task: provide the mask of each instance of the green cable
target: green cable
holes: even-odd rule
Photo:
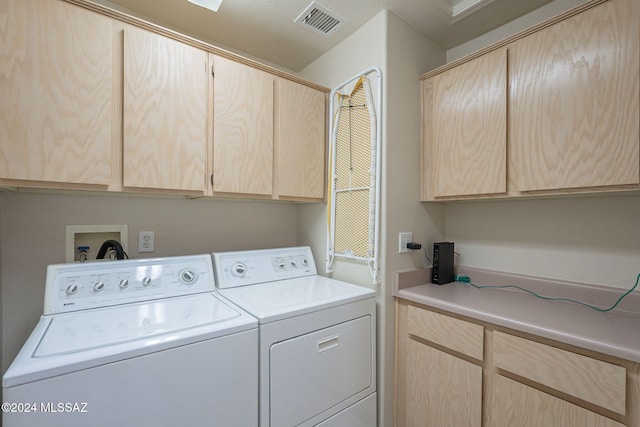
[[[612,310],[628,295],[637,288],[640,281],[640,274],[638,274],[634,286],[621,295],[615,303],[610,308],[603,308],[579,301],[567,298],[550,297],[541,295],[527,289],[514,285],[504,285],[500,286],[484,285],[477,285],[471,282],[470,276],[461,275],[457,275],[453,278],[457,281],[465,283],[477,289],[484,289],[488,288],[495,289],[514,288],[523,291],[541,299],[548,300],[571,302],[591,308],[600,312],[607,312]]]

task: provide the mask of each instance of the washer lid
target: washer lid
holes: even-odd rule
[[[148,303],[131,304],[114,307],[65,313],[54,316],[34,352],[33,357],[46,357],[74,353],[154,336],[217,323],[241,316],[241,314],[217,298],[211,292],[191,296],[159,300]]]
[[[257,318],[260,323],[266,323],[368,298],[372,298],[376,295],[374,290],[364,287],[316,275],[260,284],[219,290],[221,294]]]

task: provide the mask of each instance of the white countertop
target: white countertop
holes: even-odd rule
[[[403,280],[402,272],[395,275],[400,278],[394,285],[394,296],[410,301],[464,316],[616,357],[640,363],[640,307],[637,303],[640,297],[640,292],[634,291],[614,310],[603,313],[591,308],[568,302],[543,300],[521,291],[509,289],[477,289],[465,283],[457,282],[444,285],[424,284],[414,284],[424,273],[410,272],[410,280]],[[550,296],[561,296],[591,303],[603,307],[611,306],[625,289],[606,289],[566,282],[548,281],[528,277],[497,273],[495,284],[502,285],[508,277],[508,282]],[[491,273],[479,270],[467,269],[464,274],[480,276],[484,285],[492,284]],[[558,294],[549,295],[550,286],[560,290]],[[430,270],[424,270],[426,277],[430,277]]]

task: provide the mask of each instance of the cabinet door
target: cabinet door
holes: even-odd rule
[[[405,405],[405,418],[407,427],[442,426],[452,426],[461,427],[480,426],[482,419],[482,368],[469,362],[416,341],[409,338],[407,346]]]
[[[640,183],[639,128],[639,97],[640,3],[636,0],[611,0],[527,37],[513,44],[510,57],[510,127],[516,167],[518,191],[526,191],[634,184]]]
[[[112,121],[112,40],[110,19],[61,1],[43,0],[3,0],[0,4],[0,16],[3,23],[0,30],[0,150],[0,179],[25,180],[40,182],[107,185],[111,182]]]
[[[129,187],[205,192],[207,75],[206,66],[207,56],[206,52],[168,38],[138,28],[126,27],[124,34],[124,46],[123,185]]]
[[[623,427],[621,424],[598,414],[502,376],[493,374],[493,390],[488,411],[488,427],[516,426],[523,427],[535,427],[539,426],[552,427]]]
[[[325,186],[326,126],[326,96],[323,92],[288,80],[280,79],[278,91],[278,138],[276,151],[277,179],[277,192],[279,196],[294,198],[302,198],[323,199]]]
[[[506,154],[507,58],[505,49],[499,49],[423,81],[423,172],[427,187],[423,198],[431,200],[443,197],[496,194],[506,192]]]
[[[268,73],[222,57],[214,56],[214,104],[213,176],[213,192],[271,196],[273,191],[274,89],[274,77]]]

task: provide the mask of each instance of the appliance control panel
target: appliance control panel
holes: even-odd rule
[[[189,256],[79,263],[50,265],[47,270],[45,289],[45,299],[44,314],[50,314],[117,305],[206,292],[213,292],[215,288],[212,264],[210,254]]]
[[[213,253],[216,284],[221,289],[269,282],[307,276],[316,275],[317,271],[310,247],[296,247],[260,250]]]

